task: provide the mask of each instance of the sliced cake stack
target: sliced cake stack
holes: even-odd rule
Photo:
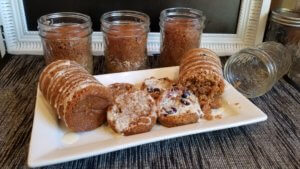
[[[210,118],[211,108],[218,108],[220,105],[220,97],[224,91],[225,84],[223,79],[222,68],[221,62],[218,56],[212,51],[208,49],[202,48],[198,48],[196,49],[192,49],[187,52],[183,57],[181,61],[179,75],[179,83],[191,90],[197,96],[201,106],[202,110],[205,114],[206,118],[208,119]]]
[[[74,61],[64,60],[58,60],[48,65],[43,71],[40,76],[39,83],[39,87],[45,98],[56,111],[59,119],[63,120],[68,128],[73,131],[84,131],[93,129],[99,127],[106,119],[106,110],[112,101],[111,91],[104,86],[99,82],[82,67]]]

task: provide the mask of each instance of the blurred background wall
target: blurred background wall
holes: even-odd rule
[[[287,8],[300,11],[300,0],[272,0],[271,9],[271,10],[277,8]]]

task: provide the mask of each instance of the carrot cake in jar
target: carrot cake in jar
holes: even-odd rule
[[[45,61],[47,65],[54,61],[66,59],[75,61],[81,65],[87,70],[91,73],[93,72],[93,59],[91,47],[91,38],[92,30],[91,25],[92,25],[90,17],[86,15],[78,13],[66,12],[56,13],[49,14],[42,16],[38,19],[38,24],[39,34],[42,40]]]
[[[101,18],[101,28],[103,32],[104,42],[105,69],[105,72],[119,72],[137,70],[146,68],[147,62],[147,38],[149,30],[149,17],[145,14],[140,12],[132,11],[113,11],[104,14]]]
[[[200,47],[201,37],[204,26],[205,17],[203,15],[201,11],[195,9],[187,8],[170,8],[162,11],[160,17],[161,38],[161,42],[159,62],[160,66],[175,66],[180,64],[181,57],[190,49]]]

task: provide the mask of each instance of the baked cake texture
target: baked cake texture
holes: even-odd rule
[[[192,123],[196,123],[199,119],[199,118],[203,116],[197,97],[189,90],[183,87],[175,86],[173,86],[173,87],[165,91],[159,99],[158,106],[158,121],[163,125],[167,127],[171,127],[183,125]]]
[[[225,85],[222,71],[222,67],[221,62],[218,56],[212,51],[208,49],[200,48],[195,48],[197,49],[192,49],[187,52],[182,58],[180,66],[179,75],[179,83],[191,90],[198,98],[199,102],[201,106],[202,110],[205,114],[206,119],[210,119],[211,108],[216,108],[220,107],[220,98],[224,91]]]
[[[108,108],[107,115],[107,120],[109,125],[115,132],[120,133],[126,135],[131,135],[150,131],[156,122],[157,118],[157,110],[155,102],[153,98],[146,92],[142,90],[137,90],[130,92],[126,92],[116,97],[113,105]]]
[[[151,78],[146,78],[143,83],[141,87],[141,89],[147,91],[154,99],[158,99],[161,94],[162,93],[166,90],[170,88],[173,84],[173,81],[166,77],[164,78],[160,78],[158,79],[154,77],[149,77]]]
[[[108,87],[112,92],[113,97],[114,99],[120,95],[126,93],[126,92],[130,92],[134,90],[135,90],[135,86],[133,84],[127,83],[112,83],[114,84],[110,84]]]
[[[59,60],[53,62],[46,67],[40,75],[39,84],[40,90],[51,106],[55,109],[59,119],[63,120],[67,128],[75,132],[95,129],[105,122],[106,118],[106,110],[112,101],[112,96],[111,91],[100,83],[81,66],[74,61],[64,60]]]

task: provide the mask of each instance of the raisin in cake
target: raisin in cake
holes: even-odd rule
[[[158,106],[158,121],[163,125],[167,127],[171,127],[183,125],[192,123],[196,123],[198,120],[203,114],[200,107],[197,97],[190,91],[183,87],[174,86],[168,90],[165,91],[159,99]]]
[[[100,126],[106,119],[106,109],[112,103],[111,91],[100,83],[81,66],[74,61],[64,60],[58,60],[48,65],[43,71],[40,76],[39,85],[40,90],[51,106],[55,109],[59,119],[63,120],[66,126],[71,130],[76,132],[81,131],[91,130]]]
[[[209,115],[211,112],[211,108],[216,108],[220,107],[220,100],[222,93],[223,95],[225,85],[222,71],[222,67],[221,62],[218,56],[212,51],[208,49],[200,48],[196,48],[198,49],[193,49],[188,51],[183,57],[181,61],[179,73],[179,81],[182,85],[187,87],[189,89],[197,96],[200,103],[202,109],[205,114],[205,117],[209,117],[206,119],[210,119]]]
[[[107,115],[107,120],[109,125],[115,132],[120,133],[126,135],[131,135],[150,131],[156,122],[157,116],[156,111],[156,107],[154,99],[146,92],[142,90],[134,90],[136,91],[128,92],[124,93],[116,97],[113,105],[108,108]]]
[[[145,79],[141,87],[141,89],[147,91],[154,99],[158,99],[158,98],[161,94],[163,92],[171,87],[173,83],[173,81],[166,77],[164,78],[160,78],[158,79],[154,77],[150,77],[150,78]]]

